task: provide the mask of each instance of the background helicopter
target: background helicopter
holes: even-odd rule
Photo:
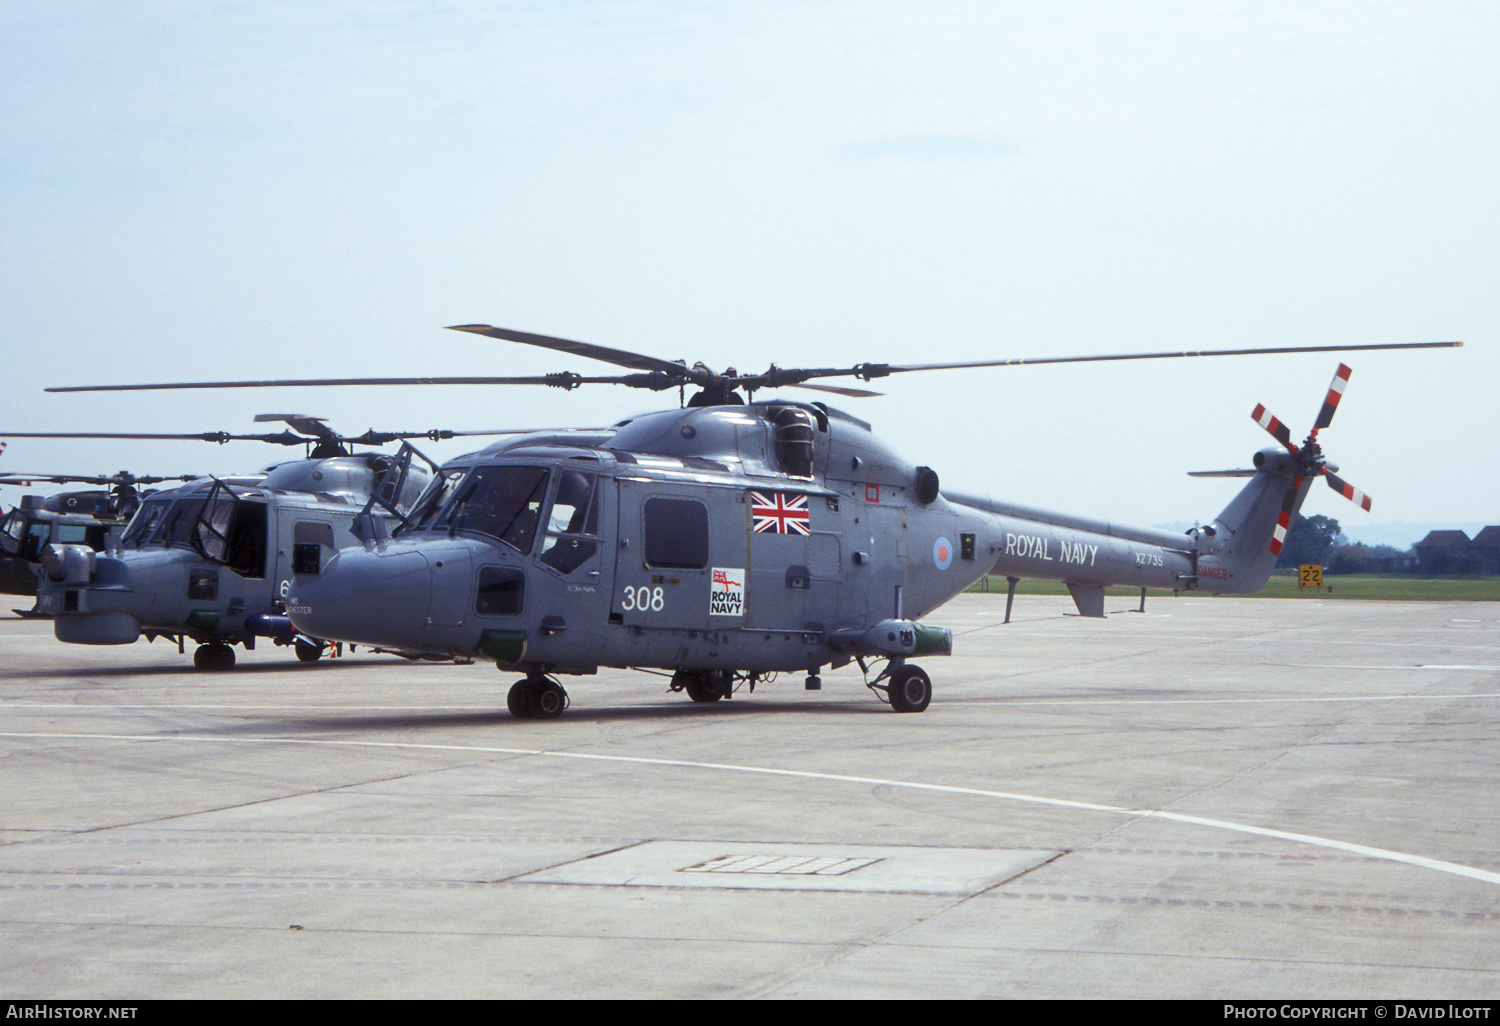
[[[866,683],[900,712],[921,712],[932,698],[931,679],[908,658],[951,651],[951,632],[916,622],[987,573],[1063,580],[1085,616],[1103,616],[1103,587],[1117,585],[1245,593],[1264,586],[1285,529],[1318,475],[1349,498],[1359,494],[1333,475],[1316,437],[1330,423],[1349,372],[1342,364],[1307,441],[1295,447],[1279,421],[1256,412],[1284,449],[1259,452],[1251,481],[1211,524],[1181,534],[1128,527],[940,490],[937,472],[902,460],[858,418],[820,404],[750,399],[758,389],[796,385],[855,395],[872,393],[807,382],[841,376],[865,380],[914,371],[1047,363],[1454,346],[1456,342],[1161,353],[897,366],[865,363],[841,368],[778,368],[747,375],[480,324],[457,329],[601,360],[629,369],[626,375],[440,379],[340,379],[69,388],[185,388],[353,384],[466,383],[542,384],[567,389],[600,382],[652,390],[697,388],[681,409],[629,418],[596,439],[535,438],[504,442],[446,464],[408,516],[389,534],[372,524],[361,544],[294,575],[286,603],[290,620],[303,631],[433,658],[483,654],[526,675],[511,688],[507,705],[516,716],[555,718],[568,702],[554,674],[589,674],[599,666],[660,668],[674,672],[672,687],[701,702],[728,697],[739,680],[753,687],[778,672],[806,671],[808,689],[819,689],[821,668],[884,659],[882,671]]]
[[[139,506],[141,494],[137,486],[191,480],[197,475],[170,477],[137,476],[125,470],[107,477],[99,476],[12,473],[0,476],[0,485],[19,485],[25,487],[41,484],[87,483],[106,487],[82,491],[69,491],[47,496],[23,495],[19,504],[0,517],[0,591],[12,594],[35,594],[40,556],[47,543],[84,544],[97,551],[103,549],[110,528],[123,526]],[[16,611],[24,616],[37,615],[34,611]]]
[[[256,421],[284,421],[293,429],[273,434],[241,435],[219,432],[184,434],[15,432],[10,437],[194,439],[219,443],[242,439],[308,447],[308,458],[275,463],[256,474],[223,478],[195,478],[180,487],[147,495],[124,530],[100,547],[57,540],[40,548],[37,611],[53,617],[57,639],[80,644],[128,644],[141,636],[174,639],[182,651],[188,638],[198,643],[193,662],[203,670],[233,667],[235,643],[252,649],[258,637],[293,646],[300,660],[311,661],[320,656],[324,641],[298,632],[284,615],[283,601],[293,570],[316,565],[340,546],[356,544],[352,524],[362,510],[372,519],[400,515],[432,476],[420,453],[405,443],[397,455],[349,452],[350,445],[374,446],[398,439],[512,433],[507,431],[376,432],[339,436],[314,416],[265,414]]]

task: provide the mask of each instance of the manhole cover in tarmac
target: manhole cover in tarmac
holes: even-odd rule
[[[1038,850],[829,845],[695,841],[655,841],[585,859],[521,877],[519,881],[531,883],[696,888],[712,888],[973,894],[1009,880],[1056,857],[1060,852]]]

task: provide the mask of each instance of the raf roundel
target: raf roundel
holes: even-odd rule
[[[936,567],[940,570],[946,570],[951,564],[953,560],[953,545],[946,537],[941,537],[936,540],[933,549],[933,560]]]

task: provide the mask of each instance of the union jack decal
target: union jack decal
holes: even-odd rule
[[[765,493],[751,490],[750,495],[750,509],[754,533],[768,533],[810,535],[810,516],[807,504],[808,495],[781,492]]]

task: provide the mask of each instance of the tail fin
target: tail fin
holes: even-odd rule
[[[1257,470],[1250,482],[1235,496],[1204,533],[1212,532],[1198,559],[1199,587],[1204,590],[1243,594],[1263,589],[1280,553],[1286,532],[1308,494],[1312,476],[1300,474],[1296,459],[1286,453],[1268,449],[1256,455]]]

